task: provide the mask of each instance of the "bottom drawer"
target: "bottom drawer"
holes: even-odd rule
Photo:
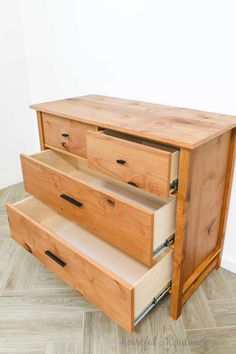
[[[7,209],[12,237],[66,282],[77,290],[128,331],[132,332],[135,325],[155,304],[168,290],[170,286],[172,267],[172,248],[167,248],[158,255],[152,268],[149,268],[135,260],[89,232],[73,222],[68,220],[43,203],[34,198],[29,198],[14,205],[8,204]]]

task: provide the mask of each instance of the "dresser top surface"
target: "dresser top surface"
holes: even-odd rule
[[[49,102],[31,105],[30,107],[35,110],[83,122],[93,124],[105,128],[114,130],[164,143],[170,144],[175,146],[193,149],[222,134],[227,131],[236,127],[236,117],[232,116],[189,109],[132,100],[96,95],[87,95],[84,96]]]

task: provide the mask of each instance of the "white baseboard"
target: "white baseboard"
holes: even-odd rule
[[[221,267],[222,267],[234,273],[236,273],[236,258],[229,257],[225,255],[224,257],[224,255],[222,256]]]

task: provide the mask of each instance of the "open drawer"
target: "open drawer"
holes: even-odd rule
[[[33,198],[29,198],[14,205],[7,205],[7,209],[12,237],[66,282],[77,290],[128,331],[132,331],[135,324],[147,313],[169,288],[171,279],[172,257],[172,249],[167,247],[157,258],[154,266],[150,269],[130,257],[82,228],[74,222],[69,221],[41,202]]]
[[[179,153],[178,149],[173,147],[145,140],[139,138],[108,130],[97,132],[87,132],[87,156],[89,167],[109,175],[122,181],[155,194],[163,198],[168,198],[170,193],[177,190]]]
[[[77,222],[84,227],[138,260],[149,266],[153,265],[153,258],[166,244],[172,238],[175,231],[175,218],[176,200],[172,195],[166,202],[151,194],[124,184],[110,177],[89,169],[86,161],[81,159],[50,150],[47,150],[29,157],[22,155],[21,160],[25,187],[26,191],[55,209],[66,217]]]

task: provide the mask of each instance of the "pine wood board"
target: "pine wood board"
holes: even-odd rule
[[[95,95],[86,95],[88,96],[77,97],[31,105],[30,107],[38,111],[71,119],[109,129],[122,132],[152,140],[167,143],[171,145],[193,149],[235,127],[236,127],[236,117],[227,115],[175,107],[131,100]]]

